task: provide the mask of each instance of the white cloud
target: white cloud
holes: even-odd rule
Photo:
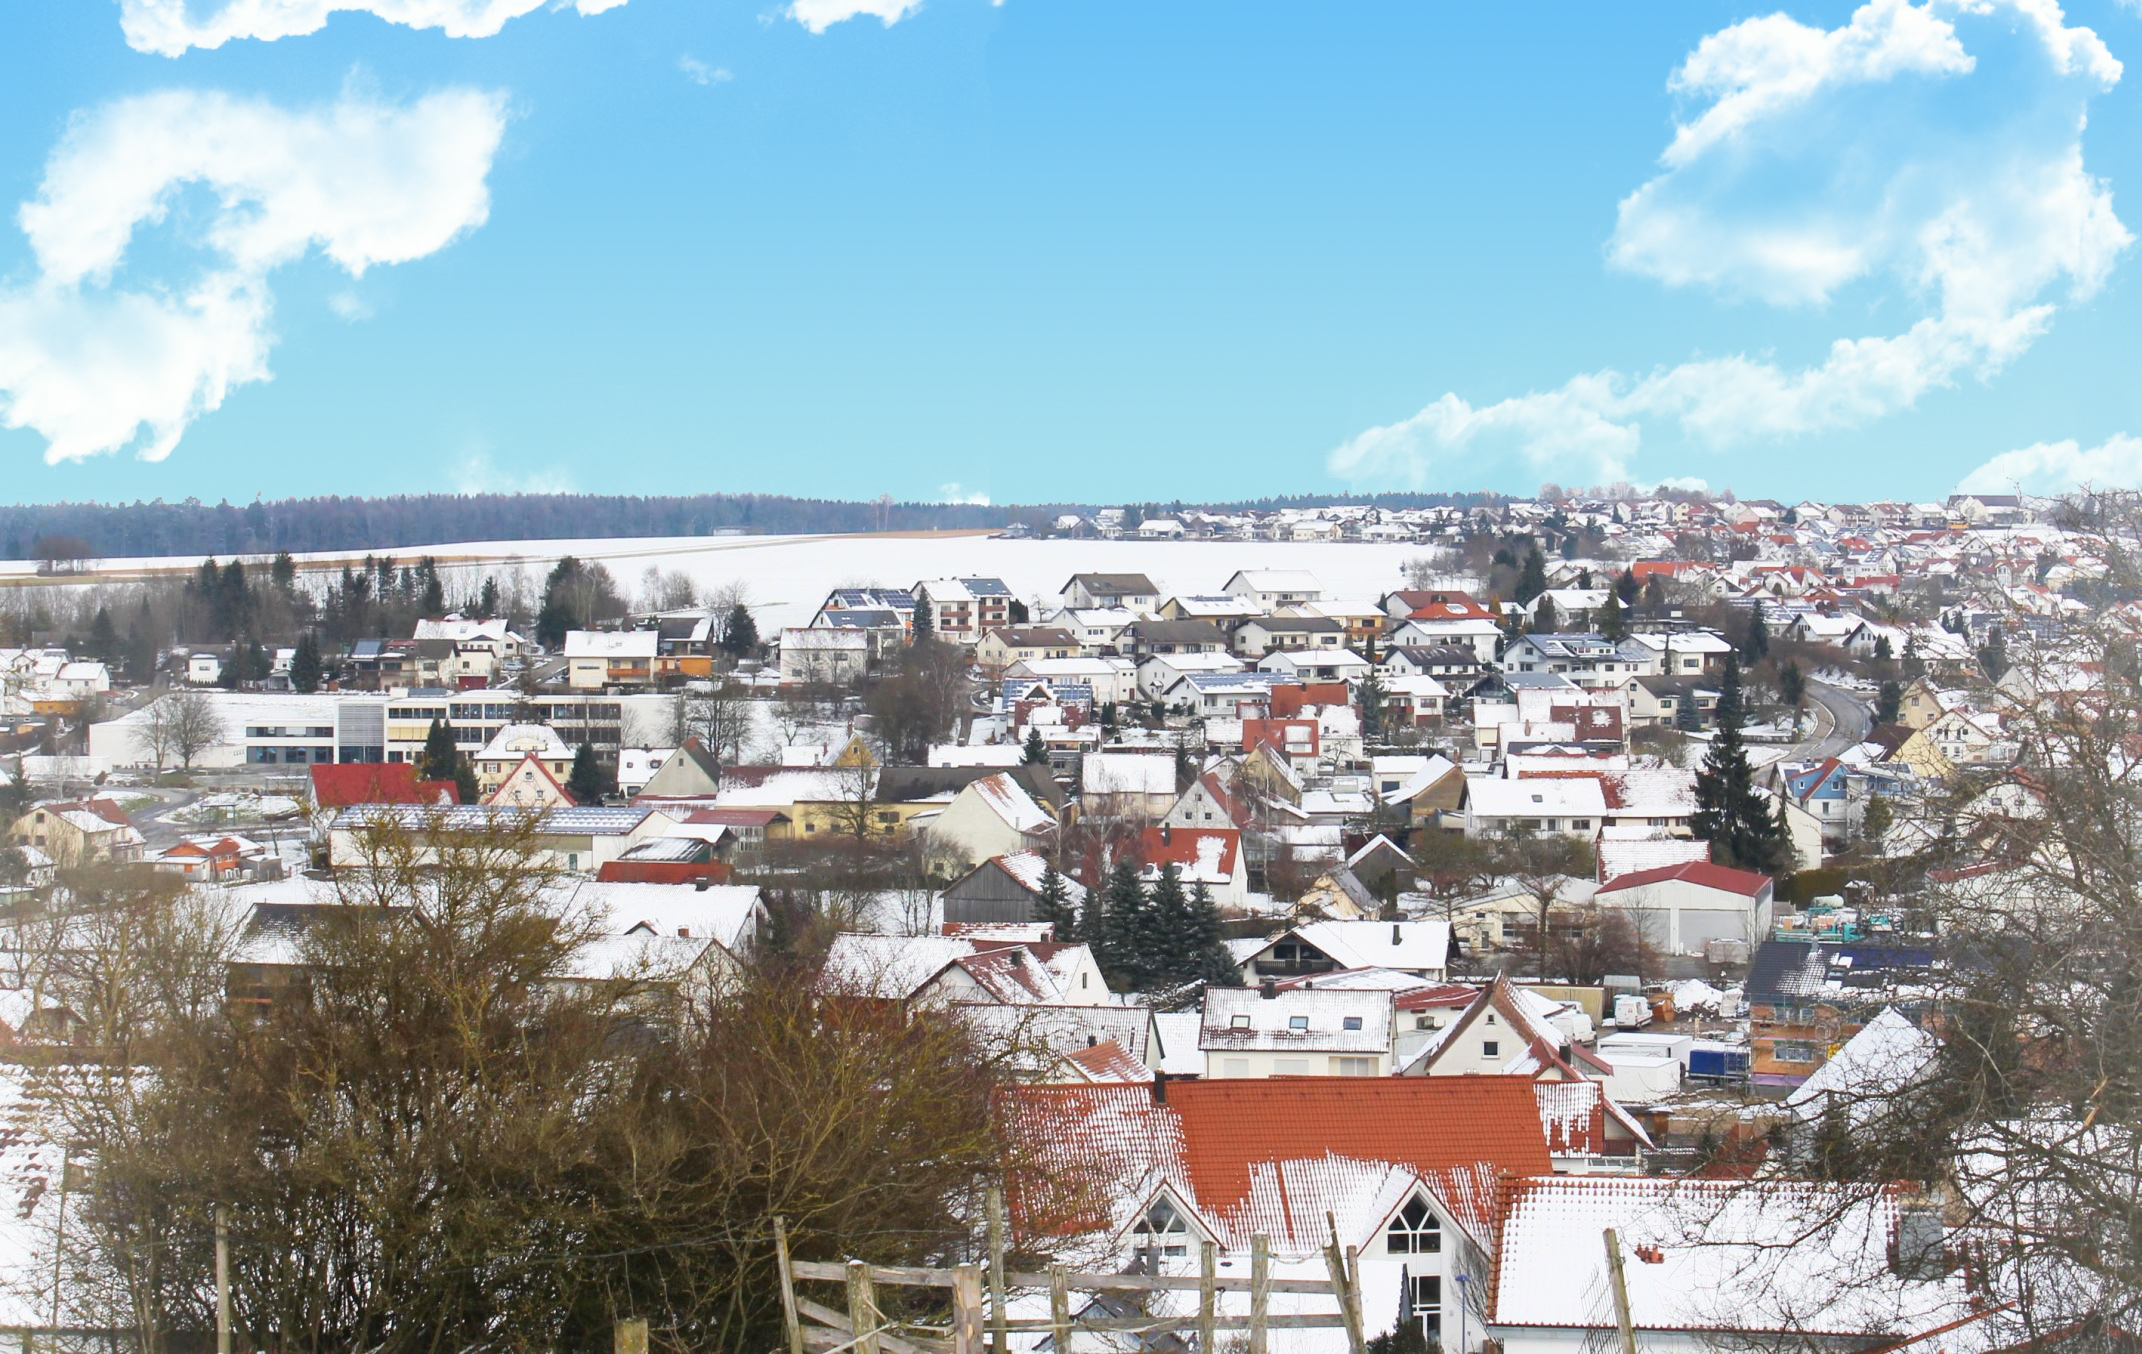
[[[732,73],[725,68],[713,66],[689,54],[685,54],[679,58],[679,69],[693,82],[702,86],[728,82],[733,79]]]
[[[130,97],[77,116],[48,161],[39,193],[17,213],[37,265],[32,279],[0,288],[0,426],[33,429],[46,438],[48,461],[76,459],[133,445],[148,460],[167,456],[192,420],[219,407],[233,387],[269,378],[271,271],[317,248],[349,274],[430,255],[486,220],[489,204],[486,179],[503,133],[506,107],[500,94],[454,88],[402,106],[347,93],[332,106],[299,112],[215,93],[168,91]],[[191,184],[210,190],[213,206],[183,220],[173,233],[205,257],[196,276],[136,279],[125,268],[136,229],[166,222],[172,198]]]
[[[496,35],[508,21],[544,5],[549,0],[227,0],[196,19],[187,0],[120,0],[122,31],[131,48],[176,58],[190,48],[216,48],[233,39],[273,40],[317,32],[335,12],[365,12],[385,21],[421,29],[438,28],[450,37],[486,37]],[[622,5],[626,0],[575,0],[572,6],[582,15],[594,15]]]
[[[1957,492],[2058,494],[2082,487],[2131,487],[2142,484],[2142,438],[2118,433],[2097,446],[2085,449],[2072,439],[2003,452],[1967,474],[1956,486]]]
[[[345,289],[328,295],[327,302],[330,311],[339,318],[352,323],[372,318],[375,313],[374,308],[353,290]]]
[[[1450,393],[1406,421],[1362,433],[1331,452],[1329,468],[1355,482],[1425,483],[1446,478],[1457,455],[1476,473],[1485,456],[1519,457],[1532,472],[1623,477],[1648,419],[1673,422],[1689,439],[1712,447],[1855,426],[1911,406],[1926,392],[1966,376],[1988,379],[2026,350],[2053,320],[2057,292],[2074,301],[2092,296],[2134,238],[2114,215],[2109,189],[2083,168],[2081,137],[2087,100],[2119,79],[2120,67],[2090,29],[2068,28],[2050,0],[1871,0],[1837,31],[1812,28],[1779,14],[1745,21],[1706,38],[1669,81],[1674,90],[1704,102],[1661,155],[1662,172],[1624,199],[1606,254],[1613,265],[1660,280],[1783,305],[1823,305],[1847,284],[1876,279],[1916,302],[1924,316],[1899,335],[1836,340],[1822,361],[1797,370],[1766,357],[1716,356],[1636,375],[1601,369],[1559,387],[1477,407]],[[1970,84],[1981,68],[1958,31],[1964,19],[1973,42],[2022,48],[2000,81]],[[1959,94],[1994,112],[1963,130],[1938,104]]]
[[[478,436],[464,442],[454,463],[453,490],[460,494],[506,493],[535,494],[575,493],[576,487],[568,472],[558,467],[522,467],[514,471],[502,470],[494,456],[494,445],[489,438]]]
[[[829,26],[854,18],[865,16],[875,17],[888,27],[921,8],[922,0],[794,0],[783,12],[815,34],[823,34]]]
[[[992,501],[987,493],[967,493],[959,482],[951,482],[939,486],[939,502],[946,504],[988,506]]]

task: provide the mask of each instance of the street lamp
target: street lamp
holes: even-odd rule
[[[1454,1276],[1458,1291],[1459,1340],[1458,1345],[1459,1354],[1467,1354],[1465,1317],[1471,1276],[1461,1273]]]

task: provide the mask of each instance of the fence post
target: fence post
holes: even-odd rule
[[[980,1266],[971,1263],[956,1266],[953,1277],[952,1354],[982,1354],[984,1344],[982,1329],[983,1280]]]
[[[784,1218],[776,1216],[774,1220],[777,1265],[779,1273],[788,1354],[804,1354],[801,1323],[797,1306],[791,1257]]]
[[[1216,1244],[1208,1240],[1201,1243],[1200,1254],[1201,1261],[1198,1339],[1199,1354],[1214,1354],[1217,1308],[1216,1268]]]
[[[1348,1258],[1335,1239],[1324,1249],[1325,1258],[1339,1306],[1351,1354],[1365,1354],[1365,1344],[1360,1313],[1348,1264]]]
[[[1006,1266],[1007,1230],[1003,1197],[1000,1186],[993,1185],[988,1188],[986,1199],[988,1230],[991,1315],[991,1343],[993,1354],[1009,1354]]]
[[[649,1324],[646,1318],[628,1318],[615,1321],[613,1343],[614,1354],[649,1354]]]
[[[1270,1254],[1268,1237],[1260,1234],[1252,1238],[1250,1331],[1249,1354],[1267,1354],[1267,1316],[1269,1300],[1269,1270]]]
[[[847,1307],[854,1338],[855,1354],[882,1354],[881,1341],[876,1337],[880,1324],[875,1298],[872,1268],[866,1262],[851,1260],[847,1267]]]
[[[1054,1354],[1069,1354],[1070,1335],[1071,1331],[1068,1292],[1064,1267],[1060,1263],[1050,1266],[1050,1301],[1053,1336]]]

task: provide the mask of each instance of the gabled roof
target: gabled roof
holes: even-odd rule
[[[1702,887],[1752,898],[1775,885],[1769,875],[1717,865],[1706,861],[1696,861],[1641,871],[1614,879],[1599,889],[1599,897],[1665,882],[1684,882]]]
[[[1155,1183],[1169,1186],[1211,1226],[1224,1246],[1246,1245],[1251,1234],[1266,1234],[1280,1256],[1314,1255],[1328,1240],[1326,1212],[1335,1213],[1343,1236],[1361,1236],[1424,1182],[1456,1223],[1485,1239],[1501,1174],[1544,1174],[1551,1166],[1531,1084],[1515,1077],[1457,1077],[1430,1079],[1312,1077],[1168,1082],[1164,1101],[1143,1086],[1017,1086],[1000,1092],[996,1105],[1014,1163],[1035,1162],[1030,1174],[1014,1173],[1011,1194],[1016,1217],[1028,1234],[1106,1227],[1112,1210],[1133,1190],[1140,1206]]]

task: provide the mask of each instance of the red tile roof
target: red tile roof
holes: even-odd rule
[[[1058,1232],[1098,1225],[1090,1190],[1111,1197],[1156,1170],[1192,1197],[1188,1201],[1210,1220],[1225,1215],[1255,1219],[1283,1250],[1289,1237],[1323,1239],[1325,1202],[1253,1196],[1253,1179],[1291,1163],[1320,1163],[1336,1158],[1376,1167],[1394,1166],[1429,1179],[1464,1222],[1483,1235],[1493,1212],[1493,1182],[1501,1175],[1543,1174],[1552,1169],[1538,1105],[1528,1078],[1453,1075],[1448,1077],[1226,1079],[1164,1084],[1164,1102],[1143,1086],[1016,1086],[999,1093],[998,1116],[1013,1162],[1039,1162],[1037,1176],[1013,1182],[1013,1199],[1025,1225]],[[1094,1178],[1075,1184],[1065,1176],[1082,1172]],[[1052,1198],[1071,1213],[1050,1215]]]
[[[1615,878],[1598,891],[1603,894],[1669,881],[1685,882],[1712,889],[1753,897],[1774,883],[1770,876],[1704,862],[1689,862],[1681,864],[1640,871]]]
[[[426,805],[460,802],[452,781],[419,781],[414,764],[406,763],[315,765],[309,768],[315,805],[322,808],[340,808],[363,804],[403,804]]]
[[[1219,875],[1233,877],[1242,833],[1234,829],[1194,829],[1150,827],[1141,832],[1137,853],[1140,863],[1157,869],[1172,863],[1187,876],[1204,860],[1211,859]]]

